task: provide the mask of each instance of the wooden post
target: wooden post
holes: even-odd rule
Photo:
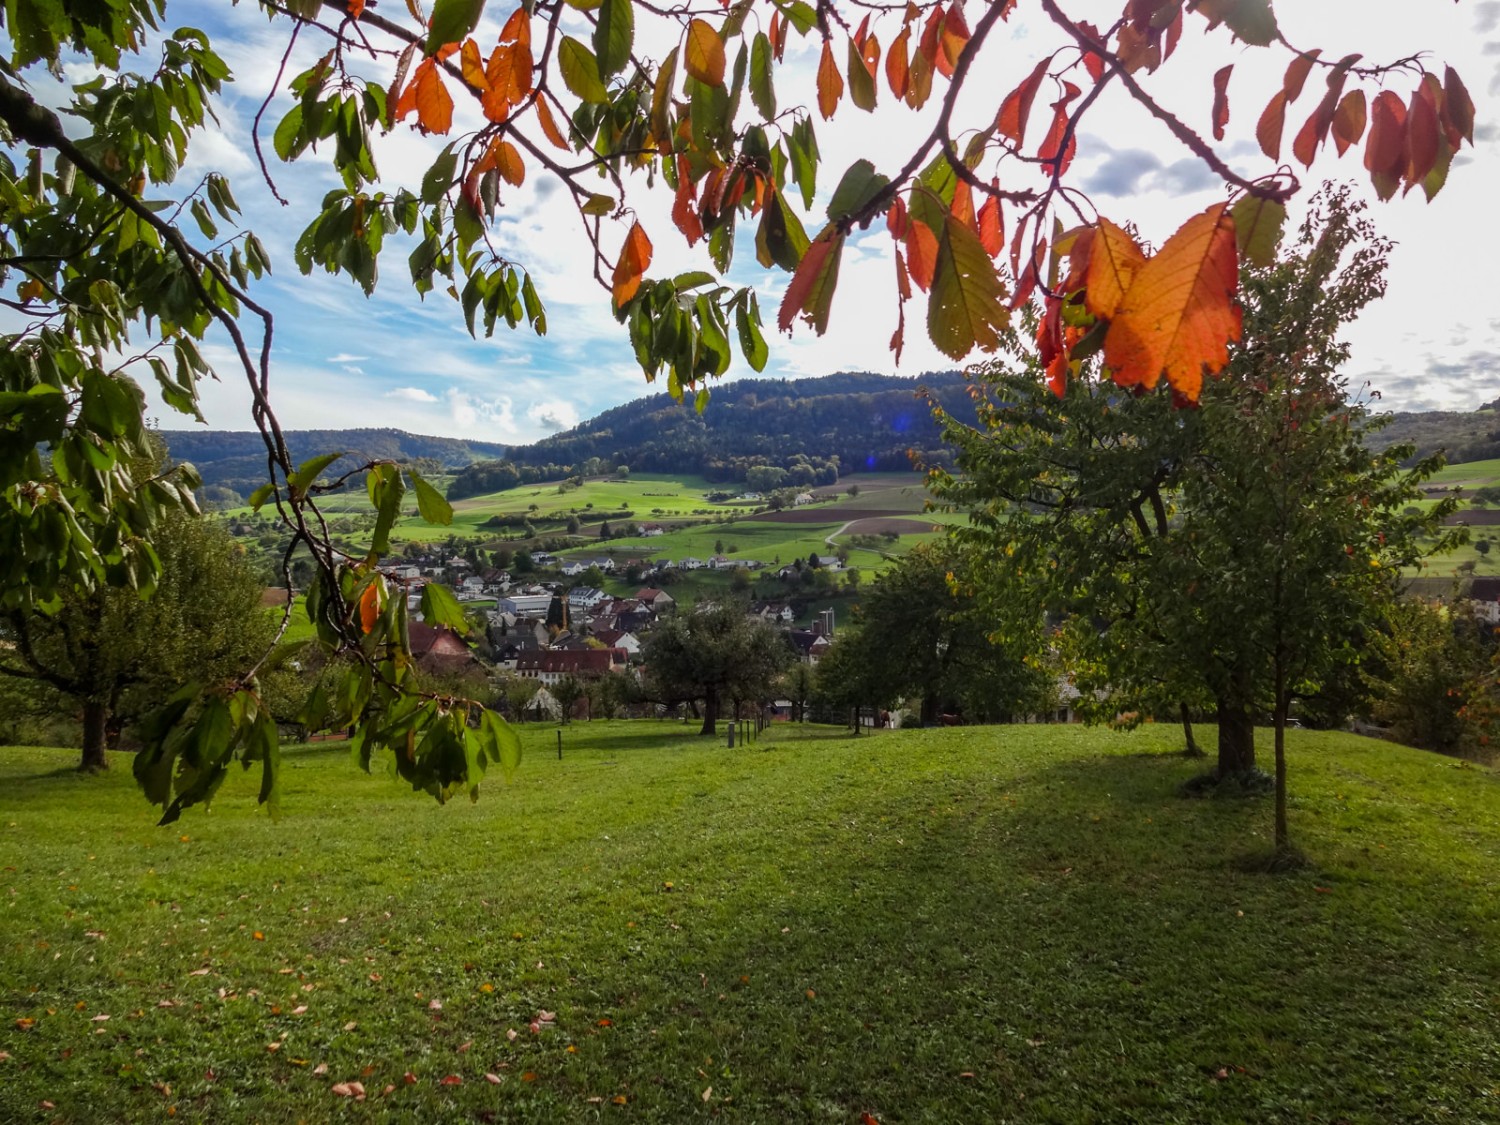
[[[562,735],[561,729],[556,731],[557,737],[557,754],[558,760],[562,760],[563,756]]]

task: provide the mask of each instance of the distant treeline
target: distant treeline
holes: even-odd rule
[[[1500,398],[1472,412],[1402,412],[1392,414],[1390,424],[1372,436],[1369,444],[1377,449],[1408,442],[1416,445],[1416,457],[1423,457],[1442,450],[1451,464],[1500,458]]]
[[[947,454],[922,389],[955,414],[973,413],[963,376],[955,371],[908,378],[849,373],[797,380],[740,380],[713,387],[711,402],[702,414],[662,393],[606,411],[579,426],[530,445],[509,449],[503,459],[479,463],[460,473],[450,486],[449,497],[455,499],[575,474],[591,476],[609,473],[623,465],[633,472],[690,473],[718,483],[755,481],[757,468],[781,470],[789,486],[829,485],[850,472],[910,470],[913,450],[928,464],[945,462]]]

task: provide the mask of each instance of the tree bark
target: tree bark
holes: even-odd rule
[[[1275,791],[1275,849],[1278,856],[1288,856],[1291,852],[1287,814],[1287,769],[1285,753],[1285,728],[1289,701],[1284,690],[1278,690],[1274,721]]]
[[[1218,753],[1216,773],[1221,778],[1248,771],[1255,767],[1255,758],[1253,712],[1247,704],[1221,698],[1217,706],[1218,734]]]
[[[90,772],[108,769],[105,753],[106,734],[110,713],[107,703],[99,700],[87,700],[83,708],[83,739],[79,771]]]
[[[1201,758],[1206,756],[1204,751],[1197,744],[1194,735],[1190,711],[1186,702],[1181,702],[1180,707],[1181,721],[1183,726],[1185,741],[1185,748],[1184,753],[1190,758]]]
[[[705,697],[703,711],[703,723],[699,734],[703,736],[716,736],[717,730],[717,721],[719,709],[719,702],[716,693],[709,692]]]

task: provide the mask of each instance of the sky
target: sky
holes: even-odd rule
[[[388,239],[378,291],[369,300],[347,276],[298,273],[291,248],[336,180],[324,153],[283,165],[271,150],[270,133],[292,103],[283,89],[273,95],[260,130],[271,174],[289,206],[278,206],[266,186],[251,145],[252,121],[274,85],[289,27],[248,5],[212,0],[170,0],[166,26],[193,25],[208,32],[235,75],[212,128],[195,137],[183,184],[214,168],[230,177],[249,226],[269,249],[274,273],[252,291],[276,316],[272,398],[285,429],[383,427],[508,443],[530,442],[652,391],[590,270],[587,246],[564,194],[536,168],[503,198],[493,237],[506,256],[530,268],[548,312],[548,335],[500,327],[491,339],[470,339],[458,304],[439,291],[420,300],[410,287],[401,239]],[[1476,146],[1460,152],[1445,190],[1429,205],[1420,191],[1371,208],[1381,233],[1395,240],[1387,296],[1349,329],[1351,383],[1370,383],[1390,410],[1471,409],[1500,396],[1500,318],[1492,267],[1500,258],[1500,227],[1489,214],[1500,177],[1500,0],[1282,3],[1277,12],[1284,34],[1301,48],[1321,46],[1331,58],[1356,50],[1380,62],[1426,50],[1429,69],[1453,64],[1478,104]],[[789,277],[758,267],[744,221],[729,282],[756,287],[772,347],[766,377],[808,377],[848,370],[914,375],[956,366],[925,340],[922,297],[907,306],[907,346],[899,369],[887,349],[896,311],[890,238],[879,224],[848,242],[827,335],[799,326],[791,338],[775,333],[775,313]],[[1186,218],[1224,196],[1218,180],[1138,106],[1112,92],[1088,115],[1071,178],[1101,215],[1137,223],[1144,238],[1159,244]],[[1215,148],[1238,172],[1253,177],[1273,170],[1252,139],[1260,109],[1279,84],[1286,52],[1241,47],[1192,16],[1178,53],[1142,83],[1207,137],[1211,75],[1232,62],[1229,132]],[[894,106],[883,83],[878,113],[867,116],[845,100],[832,121],[815,121],[824,163],[808,231],[815,234],[841,169],[863,156],[887,173],[895,171],[929,128],[945,82],[938,78],[932,103],[920,115]],[[997,28],[954,116],[961,125],[988,124],[1005,94],[1058,39],[1036,0],[1022,0],[1007,24]],[[704,247],[688,248],[669,220],[671,195],[636,178],[630,182],[628,200],[656,245],[651,275],[706,267]],[[221,336],[205,350],[224,378],[202,391],[203,413],[213,429],[250,429],[249,396]],[[375,147],[384,187],[415,187],[442,143],[401,124]],[[792,36],[778,84],[779,106],[813,105],[817,39]],[[1303,178],[1303,201],[1324,178],[1348,179],[1369,195],[1358,149],[1337,160],[1330,145]],[[1284,152],[1320,92],[1316,75],[1289,114]],[[491,0],[475,38],[488,49],[511,6]],[[295,74],[325,49],[316,35],[303,35],[285,73]],[[672,40],[639,26],[637,52],[657,57]],[[1112,5],[1082,0],[1069,13],[1107,24]],[[1029,143],[1037,144],[1049,115],[1045,86],[1034,111]],[[196,424],[157,402],[152,415],[167,429]],[[482,121],[460,94],[455,136]],[[1399,76],[1391,85],[1405,100],[1415,80]],[[617,247],[625,232],[605,226],[607,246]],[[738,357],[728,378],[755,375]],[[402,6],[386,1],[385,14],[406,19]],[[81,81],[90,71],[75,65],[67,77]],[[983,9],[970,0],[970,25]]]

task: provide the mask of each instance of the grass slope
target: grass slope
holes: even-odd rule
[[[1500,1120],[1500,901],[1500,787],[1493,773],[1343,734],[1292,733],[1293,830],[1315,865],[1295,875],[1254,874],[1242,860],[1266,843],[1269,803],[1183,800],[1173,793],[1196,767],[1168,753],[1178,740],[1163,727],[1125,735],[1063,727],[976,728],[847,738],[842,732],[784,730],[732,752],[664,723],[569,726],[558,762],[553,728],[527,727],[528,759],[513,783],[445,808],[352,769],[338,749],[290,756],[285,820],[253,815],[253,778],[235,776],[213,811],[158,830],[132,788],[125,759],[104,779],[78,778],[61,750],[0,750],[0,1004],[0,1120],[143,1121],[174,1111],[188,1120],[805,1121],[881,1121],[1402,1122]],[[373,1095],[362,1106],[329,1091],[353,1079]]]

